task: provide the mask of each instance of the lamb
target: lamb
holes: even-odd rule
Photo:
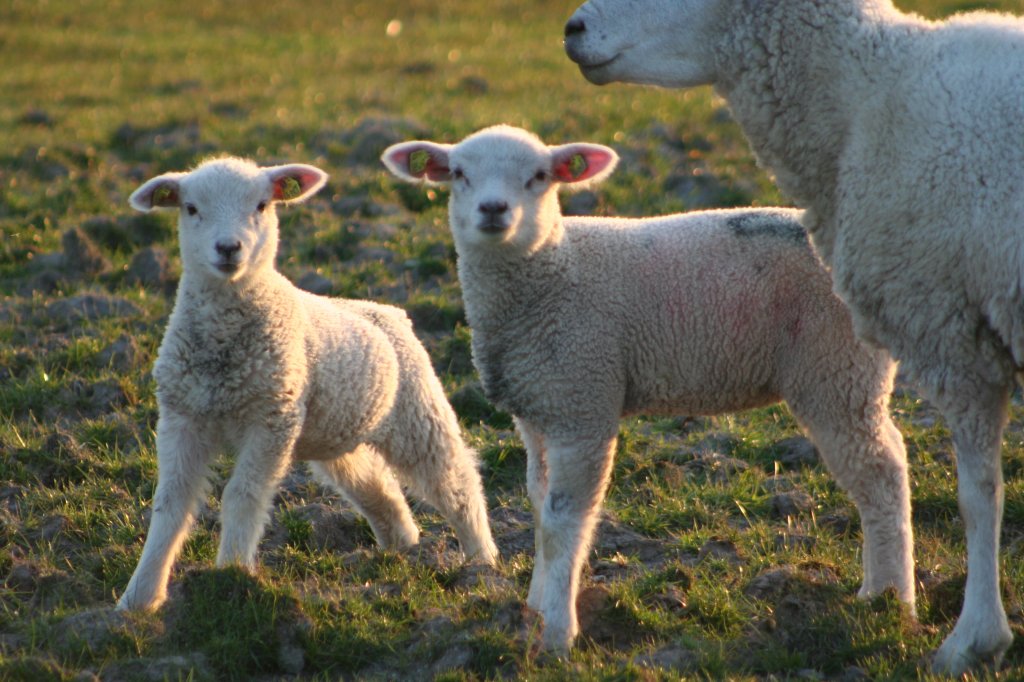
[[[395,475],[418,495],[437,508],[455,528],[466,555],[492,565],[498,555],[489,528],[475,453],[462,442],[456,417],[404,311],[389,306],[316,296],[295,288],[273,265],[279,240],[275,204],[303,201],[326,183],[325,172],[301,163],[261,168],[237,157],[208,160],[190,172],[164,174],[147,181],[129,197],[135,209],[180,208],[179,233],[183,270],[175,305],[154,367],[159,413],[156,438],[159,473],[149,533],[138,565],[118,605],[121,609],[154,609],[165,601],[170,569],[208,488],[209,463],[223,447],[237,451],[236,465],[223,493],[217,566],[234,563],[252,568],[275,488],[293,460],[305,460],[316,475],[347,498],[368,520],[378,541],[384,548],[403,549],[418,543],[419,532]]]
[[[402,180],[451,184],[450,219],[467,317],[473,331],[472,355],[488,399],[511,413],[528,454],[527,485],[536,524],[535,568],[526,603],[544,616],[544,646],[567,651],[578,632],[575,604],[580,575],[609,479],[620,417],[633,414],[716,414],[785,401],[819,448],[828,467],[859,507],[864,533],[862,596],[891,588],[909,605],[915,599],[907,461],[902,438],[887,412],[895,366],[886,353],[857,342],[847,310],[831,292],[829,279],[811,251],[794,209],[716,210],[643,219],[562,218],[558,203],[558,187],[598,182],[611,172],[618,158],[610,147],[581,143],[547,147],[531,133],[504,125],[484,129],[454,146],[418,141],[397,144],[384,151],[384,164]]]
[[[1024,20],[1005,15],[973,12],[935,23],[897,11],[888,0],[783,0],[755,3],[738,0],[589,0],[565,25],[567,53],[594,84],[623,81],[681,87],[710,84],[727,100],[761,162],[775,173],[779,186],[801,206],[813,246],[830,268],[836,292],[851,307],[857,334],[888,349],[946,418],[957,450],[960,508],[967,534],[967,582],[961,616],[933,659],[933,669],[956,676],[980,666],[997,667],[1013,639],[999,595],[998,555],[1003,504],[1000,444],[1015,375],[1024,364],[1024,239],[1020,238],[1024,221]]]

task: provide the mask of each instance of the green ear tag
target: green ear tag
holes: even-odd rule
[[[173,197],[173,191],[165,185],[161,185],[155,189],[152,195],[152,205],[157,206],[164,206],[168,204],[170,199]]]
[[[426,170],[430,159],[430,155],[428,151],[422,149],[411,152],[408,161],[410,174],[419,175],[423,174]]]
[[[573,179],[579,179],[588,168],[588,163],[585,157],[581,154],[574,154],[568,162],[568,170]]]
[[[281,180],[280,189],[281,199],[285,201],[291,200],[297,198],[301,193],[301,185],[294,177],[287,177]]]

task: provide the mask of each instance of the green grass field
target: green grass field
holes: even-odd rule
[[[0,437],[0,680],[426,679],[927,679],[926,656],[950,629],[962,599],[965,551],[949,434],[932,409],[902,384],[892,404],[911,456],[920,620],[912,621],[893,598],[858,602],[860,532],[856,509],[816,460],[800,457],[799,431],[785,406],[713,418],[624,420],[607,513],[584,580],[582,642],[567,661],[539,652],[539,622],[523,608],[532,565],[532,529],[524,485],[525,453],[505,416],[484,401],[471,364],[443,192],[397,185],[376,160],[385,145],[415,136],[453,142],[483,126],[505,122],[530,128],[552,143],[585,140],[612,145],[624,159],[608,184],[572,201],[589,212],[630,215],[785,201],[756,164],[724,105],[707,89],[677,92],[620,85],[597,88],[586,83],[562,52],[560,32],[576,0],[473,3],[437,0],[284,3],[9,0],[0,9]],[[156,474],[154,432],[157,415],[151,369],[180,273],[172,215],[134,216],[126,198],[143,180],[225,151],[265,162],[313,162],[332,174],[328,187],[308,204],[283,211],[279,266],[289,277],[333,294],[390,302],[409,310],[481,459],[494,529],[504,560],[497,572],[460,566],[452,533],[432,511],[417,507],[425,538],[420,551],[401,555],[376,551],[367,525],[296,466],[276,500],[257,575],[214,569],[219,493],[231,463],[222,458],[214,491],[172,576],[172,598],[157,614],[124,616],[111,611],[142,550]],[[1005,441],[1004,597],[1017,638],[999,678],[1024,678],[1024,616],[1017,593],[1024,588],[1024,411],[1017,400]],[[1020,1],[904,0],[900,5],[934,17],[979,6],[1021,12]],[[812,500],[790,516],[779,515],[780,494],[802,499]]]

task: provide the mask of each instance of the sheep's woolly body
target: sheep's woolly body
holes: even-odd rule
[[[588,218],[565,218],[562,241],[540,249],[530,258],[470,258],[461,253],[459,265],[469,323],[474,331],[474,353],[489,399],[549,432],[578,430],[582,421],[639,413],[717,414],[776,402],[803,382],[823,382],[845,393],[849,380],[849,357],[835,358],[833,348],[850,344],[849,325],[812,254],[793,211],[729,210],[672,216],[646,221]],[[885,370],[866,375],[864,388],[874,391],[889,364],[859,349],[858,364],[884,366]],[[813,381],[798,374],[801,364],[813,369]],[[881,401],[884,412],[885,395],[870,396]]]
[[[1024,137],[1024,86],[1024,23],[993,15],[973,15],[935,24],[900,15],[887,4],[781,2],[758,28],[753,15],[744,29],[749,40],[766,25],[787,26],[791,46],[776,53],[770,71],[719,52],[724,80],[719,86],[761,158],[777,175],[781,187],[810,209],[806,223],[815,247],[831,268],[836,290],[850,306],[858,333],[887,347],[949,420],[957,447],[962,510],[968,530],[968,583],[962,616],[935,658],[936,669],[956,674],[979,665],[998,665],[1012,637],[999,599],[997,554],[1003,490],[997,457],[1015,370],[1024,363]],[[796,17],[815,10],[830,31],[812,31]],[[778,100],[769,108],[755,92],[767,85]],[[775,127],[760,125],[774,111],[783,116]]]
[[[832,268],[837,290],[849,302],[859,331],[889,348],[932,395],[946,391],[948,381],[961,382],[964,372],[985,383],[1008,383],[1015,367],[1024,365],[1024,242],[1020,237],[1024,216],[1024,144],[1024,86],[1024,26],[999,15],[968,15],[937,24],[899,14],[886,3],[784,2],[764,4],[744,13],[731,40],[717,53],[722,77],[716,88],[726,97],[762,161],[775,172],[781,187],[809,210],[806,222],[816,249]],[[785,36],[785,42],[740,60],[729,46],[760,44],[765,34]],[[751,63],[771,66],[751,69]]]
[[[487,524],[485,504],[474,452],[462,442],[456,417],[405,312],[389,306],[315,296],[298,289],[273,269],[278,224],[269,201],[295,187],[273,187],[274,173],[232,158],[205,163],[189,175],[174,174],[151,180],[133,195],[133,204],[146,210],[174,191],[183,205],[179,228],[184,270],[174,309],[154,367],[160,416],[157,429],[159,476],[150,531],[139,565],[119,603],[122,608],[154,608],[166,598],[166,585],[171,567],[207,486],[206,479],[213,456],[226,449],[237,452],[237,462],[222,499],[222,534],[217,563],[252,565],[276,485],[293,460],[307,460],[316,475],[343,494],[365,515],[383,547],[401,548],[417,543],[419,533],[395,476],[438,509],[454,525],[466,554],[492,563],[497,555]],[[281,183],[297,177],[303,196],[314,191],[322,172],[308,167],[284,167]]]
[[[411,141],[385,151],[385,163],[401,177],[412,179],[402,164],[415,149],[429,150],[454,170],[450,216],[468,321],[473,330],[473,356],[488,398],[513,414],[528,452],[527,483],[538,527],[535,567],[527,603],[544,613],[546,645],[562,650],[571,644],[577,632],[575,600],[580,572],[608,480],[620,416],[631,414],[715,414],[785,401],[819,447],[830,470],[858,504],[865,533],[863,596],[894,587],[902,601],[913,604],[914,588],[908,481],[903,443],[887,412],[894,367],[887,354],[857,342],[847,310],[831,292],[830,281],[809,247],[797,211],[782,209],[731,209],[643,219],[561,218],[555,187],[530,188],[535,169],[550,175],[561,149],[567,148],[562,158],[579,152],[574,145],[547,148],[535,138],[504,126],[484,130],[453,147]],[[496,206],[507,223],[505,230],[494,230]]]
[[[1024,365],[1024,117],[1024,20],[1006,15],[973,12],[936,23],[898,12],[888,0],[706,0],[668,1],[589,0],[566,24],[566,51],[592,82],[631,81],[681,87],[711,83],[727,100],[761,162],[774,172],[782,189],[807,210],[804,220],[815,249],[831,269],[835,290],[850,306],[858,334],[888,348],[947,418],[956,445],[961,510],[967,531],[968,575],[963,610],[955,628],[935,656],[935,669],[958,676],[977,666],[998,665],[1012,638],[999,596],[998,553],[1003,496],[999,451],[1014,374]]]

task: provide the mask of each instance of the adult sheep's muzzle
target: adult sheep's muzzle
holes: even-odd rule
[[[566,23],[565,30],[564,48],[569,59],[578,65],[583,76],[593,83],[599,85],[607,84],[613,80],[605,71],[620,57],[619,53],[610,56],[596,53],[587,45],[589,35],[583,18],[574,16]]]

